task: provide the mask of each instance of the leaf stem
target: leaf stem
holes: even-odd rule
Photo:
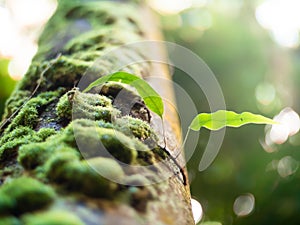
[[[167,145],[166,138],[166,133],[165,132],[164,121],[162,117],[161,120],[162,125],[163,135],[164,147],[165,149]]]
[[[188,128],[187,132],[180,148],[179,149],[179,150],[176,154],[174,158],[177,159],[182,152],[184,148],[186,142],[190,131],[192,129]]]

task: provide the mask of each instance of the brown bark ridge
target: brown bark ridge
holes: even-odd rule
[[[186,171],[181,165],[184,159],[180,158],[176,159],[171,155],[179,149],[180,132],[176,112],[173,106],[173,91],[170,83],[162,82],[170,80],[167,64],[153,62],[152,58],[165,60],[166,55],[162,46],[155,44],[139,44],[146,40],[162,40],[157,23],[147,7],[137,1],[130,2],[120,1],[76,1],[60,0],[57,11],[48,22],[40,38],[38,52],[24,78],[18,85],[6,104],[6,109],[0,133],[0,225],[14,224],[37,225],[45,224],[78,225],[110,224],[137,225],[151,224],[160,225],[194,225],[190,203],[190,194]],[[114,82],[109,82],[100,87],[94,87],[90,93],[82,92],[85,87],[99,76],[106,75],[117,70],[130,72],[147,80],[169,104],[165,104],[164,122],[165,130],[165,138],[160,118],[150,111],[132,86]]]

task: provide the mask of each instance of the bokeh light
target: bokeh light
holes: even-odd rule
[[[191,201],[192,211],[195,223],[197,224],[202,218],[203,216],[203,212],[201,204],[196,200],[192,198]]]
[[[265,28],[270,30],[275,41],[279,43],[280,45],[293,48],[299,46],[300,15],[299,11],[300,5],[300,0],[269,0],[262,3],[256,10],[256,17],[259,23]]]
[[[278,162],[277,169],[279,175],[284,178],[289,176],[293,174],[297,171],[299,166],[299,162],[294,159],[293,157],[289,156],[285,156]]]
[[[182,15],[184,24],[186,26],[194,28],[198,30],[205,30],[211,27],[213,23],[212,15],[209,12],[209,11],[202,9],[193,9],[189,10]]]
[[[22,29],[26,29],[26,27],[38,27],[44,24],[50,17],[53,13],[56,8],[57,3],[53,0],[25,0],[27,1],[21,0],[7,0],[6,3],[12,14],[14,22]]]
[[[256,87],[256,91],[255,92],[256,98],[259,103],[264,105],[268,105],[272,103],[275,99],[276,95],[276,91],[273,85],[269,83],[265,82],[263,82]]]
[[[158,0],[149,0],[148,2],[150,6],[159,12],[165,14],[175,14],[180,12],[192,6],[192,0],[162,0],[164,1]]]
[[[3,7],[0,6],[0,27],[1,31],[0,44],[0,57],[8,57],[6,58],[12,57],[17,53],[18,49],[16,45],[14,44],[19,41],[18,34],[17,30],[12,20],[12,18],[11,14],[7,8]]]
[[[27,39],[27,43],[25,40],[23,47],[19,49],[18,55],[17,53],[12,59],[9,64],[8,71],[10,76],[15,80],[20,80],[26,72],[28,69],[31,63],[31,60],[36,53],[38,48],[37,44],[28,40]]]
[[[9,75],[15,80],[20,80],[27,70],[31,62],[31,60],[37,51],[37,40],[38,36],[41,31],[43,26],[56,9],[57,3],[55,0],[6,0],[4,5],[0,7],[0,28],[1,32],[0,43],[0,58],[7,58],[11,60],[9,67]]]
[[[282,110],[279,114],[274,117],[274,120],[278,122],[278,124],[272,125],[271,129],[266,135],[266,143],[270,144],[270,141],[277,144],[282,144],[287,141],[289,137],[294,135],[299,132],[300,126],[300,120],[299,116],[292,108],[288,107]]]
[[[234,203],[233,208],[235,214],[240,217],[249,215],[254,209],[255,205],[255,199],[253,195],[249,193],[240,196],[236,198]]]

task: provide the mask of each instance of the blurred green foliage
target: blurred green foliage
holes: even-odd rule
[[[13,79],[9,76],[8,71],[9,60],[0,57],[0,86],[1,84],[0,93],[0,119],[4,111],[4,105],[6,100],[9,96],[13,90],[16,83]]]
[[[296,170],[300,159],[299,144],[286,143],[280,146],[276,146],[277,151],[270,153],[266,152],[260,143],[265,137],[264,126],[251,126],[235,129],[227,129],[225,139],[217,157],[211,166],[203,172],[198,171],[199,163],[207,143],[209,131],[201,132],[197,148],[188,164],[188,169],[190,176],[192,196],[202,204],[204,215],[202,221],[217,221],[224,225],[235,224],[247,225],[290,224],[299,224],[300,218],[299,170],[286,177],[281,177],[278,171],[278,162],[286,156],[290,156],[295,160]],[[191,10],[186,10],[180,15],[165,16],[161,19],[165,27],[165,35],[168,40],[173,41],[190,49],[201,57],[215,74],[222,88],[228,110],[257,112],[272,117],[278,113],[284,107],[289,106],[285,99],[281,98],[279,90],[276,91],[279,104],[272,106],[261,106],[255,95],[256,87],[261,83],[267,81],[275,86],[278,81],[278,74],[274,74],[274,57],[279,58],[279,69],[281,60],[294,60],[291,71],[282,70],[279,78],[283,77],[296,86],[300,83],[299,72],[299,56],[295,55],[293,51],[289,51],[278,46],[273,42],[267,32],[256,23],[254,8],[251,4],[246,4],[237,12],[225,12],[211,8],[201,8],[192,10],[195,15],[192,26],[186,19]],[[174,80],[184,88],[193,100],[199,112],[209,112],[209,107],[204,95],[200,92],[198,87],[182,72],[175,69]],[[233,207],[236,197],[250,192],[255,197],[255,208],[250,215],[237,217],[234,212]],[[201,14],[210,18],[211,27],[205,27],[205,23],[201,26]],[[297,100],[298,96],[286,87],[290,97]],[[179,112],[184,115],[185,108],[179,108],[182,103],[178,102]],[[297,102],[292,107],[297,111],[299,106]],[[193,27],[198,19],[200,27]],[[265,107],[271,109],[261,111]],[[229,9],[231,3],[227,0]],[[292,139],[297,140],[299,136]]]

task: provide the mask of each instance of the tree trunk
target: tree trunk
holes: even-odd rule
[[[165,138],[159,117],[151,113],[133,87],[116,82],[105,83],[101,88],[95,86],[90,93],[82,93],[84,87],[101,75],[105,75],[119,70],[126,71],[149,80],[158,75],[163,79],[169,79],[166,65],[149,62],[148,50],[139,44],[125,45],[127,44],[150,39],[157,40],[161,39],[155,20],[145,6],[137,2],[111,1],[73,1],[61,0],[57,10],[46,26],[40,38],[39,50],[23,80],[19,83],[6,105],[6,110],[1,128],[0,149],[1,182],[0,195],[0,224],[28,224],[32,225],[51,224],[73,225],[86,224],[179,224],[194,224],[191,211],[189,187],[186,178],[186,171],[182,169],[178,162],[184,160],[171,157],[180,136],[178,122],[174,110],[165,104]],[[172,88],[160,82],[152,82],[154,88],[166,99],[172,100]],[[159,48],[150,53],[165,58],[163,50]],[[143,63],[131,64],[138,61]]]

